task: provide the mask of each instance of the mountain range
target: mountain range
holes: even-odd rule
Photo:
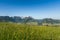
[[[23,17],[23,18],[19,16],[9,17],[11,16],[0,16],[0,22],[9,22],[22,23],[29,23],[33,22],[39,24],[45,23],[56,24],[60,23],[60,20],[58,19],[47,18],[41,19],[35,19],[32,17],[31,16],[27,17]]]

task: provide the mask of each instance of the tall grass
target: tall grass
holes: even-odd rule
[[[50,27],[42,26],[38,26],[34,25],[36,26],[32,25],[28,25],[22,24],[11,23],[7,23],[1,22],[0,25],[0,40],[60,40],[60,27]]]

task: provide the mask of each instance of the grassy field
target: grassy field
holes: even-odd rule
[[[48,26],[42,26],[32,25],[20,24],[12,23],[8,23],[0,22],[0,40],[60,40],[60,27],[56,27],[56,26],[54,27],[50,26],[52,27]]]

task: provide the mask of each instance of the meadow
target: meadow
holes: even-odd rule
[[[45,26],[33,25],[21,24],[13,23],[1,22],[0,23],[0,40],[60,40],[60,27],[55,27],[57,26],[53,27],[55,26]]]

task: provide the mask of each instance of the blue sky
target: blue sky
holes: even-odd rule
[[[0,16],[25,16],[23,17],[28,16],[32,16],[32,17],[37,19],[48,18],[60,19],[60,0],[0,0]]]

